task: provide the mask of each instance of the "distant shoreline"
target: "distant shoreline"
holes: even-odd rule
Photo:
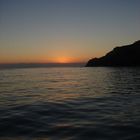
[[[0,64],[0,69],[5,69],[20,68],[40,68],[55,67],[84,67],[85,63],[13,63],[11,64]]]

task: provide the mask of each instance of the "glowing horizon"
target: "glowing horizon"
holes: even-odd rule
[[[47,63],[45,64],[49,63],[64,64],[80,63],[85,63],[89,60],[87,58],[87,61],[84,61],[84,58],[83,60],[79,59],[76,59],[68,57],[58,57],[54,58],[49,58],[45,59],[45,58],[41,60],[36,59],[38,60],[31,59],[33,60],[30,59],[30,62],[29,59],[25,60],[25,59],[17,61],[18,60],[12,61],[14,60],[10,61],[9,60],[5,61],[1,60],[0,63],[1,64],[9,64],[24,63],[28,63],[26,64],[31,63]]]

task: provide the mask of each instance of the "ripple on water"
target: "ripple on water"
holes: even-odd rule
[[[93,139],[102,140],[136,140],[140,139],[140,94],[140,73],[139,68],[93,68],[47,68],[41,69],[26,69],[2,70],[2,74],[0,76],[1,81],[0,82],[0,139],[3,140],[65,140],[89,140]]]

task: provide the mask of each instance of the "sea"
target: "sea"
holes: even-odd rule
[[[90,68],[84,67],[50,67],[46,68],[25,68],[1,69],[0,72],[0,140],[140,140],[140,67],[94,67]]]

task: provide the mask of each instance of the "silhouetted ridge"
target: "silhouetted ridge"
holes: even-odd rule
[[[88,61],[89,62],[85,65],[88,67],[101,66],[140,66],[140,40],[132,44],[123,46],[121,47],[117,47],[115,48],[104,56],[99,58],[94,58]]]

